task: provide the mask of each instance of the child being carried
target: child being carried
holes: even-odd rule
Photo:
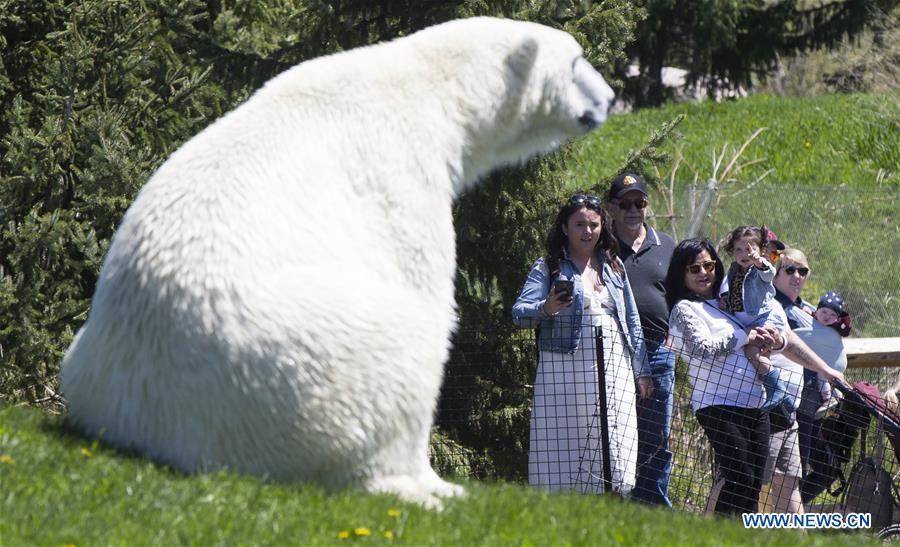
[[[818,324],[834,329],[840,338],[836,337],[832,334],[827,338],[820,334],[815,345],[838,355],[834,358],[828,359],[830,353],[820,354],[832,367],[841,372],[846,369],[846,357],[841,338],[849,336],[851,330],[852,316],[844,308],[844,300],[840,293],[829,291],[820,298],[817,308],[813,315]],[[823,402],[828,402],[831,397],[831,385],[821,377],[817,377],[819,391]]]
[[[766,227],[754,226],[740,226],[727,235],[721,244],[723,250],[735,258],[731,265],[720,289],[719,307],[729,312],[747,329],[758,327],[774,328],[780,332],[786,346],[790,331],[782,306],[774,299],[775,293],[773,282],[776,272],[774,266],[760,254],[762,249],[767,249],[769,231]],[[765,389],[766,399],[761,409],[767,412],[784,402],[793,407],[795,400],[786,392],[786,387],[779,375],[779,369],[774,367],[769,357],[770,349],[747,343],[744,353],[755,369]],[[774,350],[782,351],[784,347]]]

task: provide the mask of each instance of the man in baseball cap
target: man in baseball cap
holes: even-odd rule
[[[676,244],[671,237],[654,229],[645,222],[649,199],[646,183],[639,174],[624,173],[614,178],[607,193],[607,208],[613,221],[612,231],[617,238],[619,249],[618,256],[623,261],[635,298],[646,342],[648,359],[651,367],[654,390],[650,398],[637,400],[638,434],[638,467],[635,487],[632,491],[632,498],[647,503],[671,507],[668,491],[672,457],[668,444],[673,406],[673,392],[675,356],[665,345],[669,311],[666,303],[664,279]]]
[[[613,180],[607,195],[607,200],[611,202],[620,199],[630,192],[637,192],[647,199],[648,195],[645,182],[641,175],[626,173],[618,176]]]

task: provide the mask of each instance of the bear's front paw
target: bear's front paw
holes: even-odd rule
[[[404,475],[378,478],[370,481],[366,486],[366,490],[373,493],[385,493],[397,495],[402,500],[418,504],[428,509],[440,511],[444,508],[439,497],[461,496],[465,494],[463,487],[445,482],[435,475],[433,480],[430,476],[425,480]]]
[[[420,482],[434,495],[440,497],[460,497],[465,496],[465,490],[462,486],[448,482],[442,479],[430,468],[420,478]]]

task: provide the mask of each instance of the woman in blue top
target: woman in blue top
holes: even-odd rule
[[[560,210],[547,238],[546,255],[536,261],[513,308],[513,321],[521,327],[539,327],[539,356],[530,429],[529,466],[529,484],[553,490],[569,489],[595,493],[604,492],[601,433],[598,409],[598,368],[595,332],[602,331],[612,491],[627,495],[634,486],[637,450],[637,430],[635,404],[635,378],[642,398],[652,394],[652,381],[636,304],[622,264],[617,255],[617,241],[608,227],[607,214],[596,196],[575,194]]]

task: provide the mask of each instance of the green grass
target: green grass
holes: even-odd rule
[[[855,336],[900,336],[900,170],[900,94],[826,95],[809,98],[778,99],[768,96],[755,96],[739,101],[718,104],[711,102],[672,105],[611,118],[599,131],[573,144],[574,159],[569,165],[571,189],[593,187],[598,180],[614,172],[624,162],[629,150],[638,148],[664,123],[683,113],[686,117],[678,129],[684,138],[667,144],[663,150],[684,156],[675,176],[672,218],[666,217],[670,166],[661,174],[665,184],[653,190],[654,224],[679,239],[684,237],[692,214],[690,186],[697,192],[713,172],[713,157],[728,144],[724,164],[759,127],[768,128],[747,146],[738,163],[757,162],[720,181],[717,204],[710,210],[703,233],[717,241],[736,225],[764,223],[774,228],[782,241],[807,253],[813,271],[802,296],[814,303],[829,289],[843,293],[854,319]]]
[[[854,319],[854,336],[900,336],[900,221],[900,192],[886,188],[861,189],[849,187],[807,188],[795,186],[764,185],[735,199],[724,200],[715,219],[708,222],[715,241],[736,225],[763,222],[774,227],[780,237],[791,246],[801,249],[807,254],[812,270],[802,296],[815,304],[826,291],[837,290],[843,294]]]
[[[187,476],[92,443],[65,430],[59,417],[49,417],[35,409],[8,407],[0,409],[0,545],[197,544],[339,544],[362,543],[432,545],[687,544],[826,545],[868,541],[868,535],[818,532],[805,535],[790,531],[746,530],[736,523],[681,512],[653,509],[604,497],[571,495],[551,495],[521,486],[468,483],[468,498],[448,501],[443,513],[431,512],[390,497],[369,495],[353,491],[328,492],[309,484],[275,484],[227,473]],[[349,532],[349,539],[338,538],[341,531]],[[371,535],[356,535],[364,527]]]
[[[671,104],[659,109],[645,109],[626,115],[612,117],[600,130],[574,144],[575,158],[570,167],[570,177],[574,186],[589,187],[598,179],[615,171],[625,158],[629,150],[641,147],[650,135],[664,123],[683,113],[687,116],[678,128],[685,140],[665,147],[672,154],[680,147],[686,163],[679,170],[678,181],[706,180],[712,172],[712,155],[726,143],[738,147],[759,128],[766,128],[744,154],[743,161],[762,160],[742,172],[742,180],[754,180],[768,170],[773,169],[766,179],[780,183],[823,184],[845,184],[855,187],[885,184],[900,186],[900,93],[883,94],[825,95],[808,98],[778,98],[759,94],[737,101],[718,103],[711,102]]]

